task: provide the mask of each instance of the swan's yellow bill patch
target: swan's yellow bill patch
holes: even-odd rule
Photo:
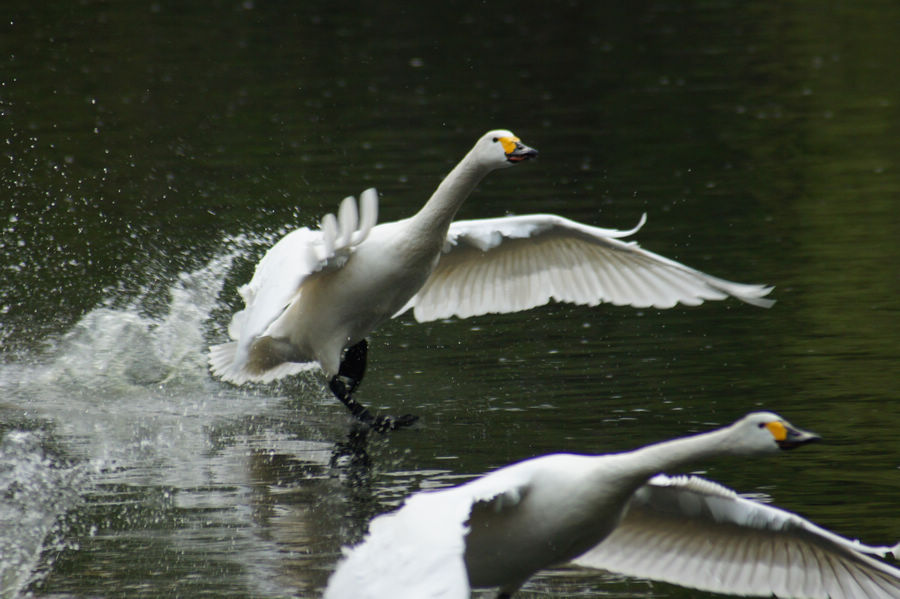
[[[773,436],[776,441],[783,441],[787,439],[788,432],[785,426],[782,422],[778,421],[767,422],[765,426],[770,432]]]
[[[508,155],[514,152],[520,139],[516,137],[500,137],[499,142],[501,143],[505,153]]]

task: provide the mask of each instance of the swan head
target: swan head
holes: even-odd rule
[[[498,129],[487,132],[477,141],[470,153],[479,163],[492,169],[504,168],[534,158],[539,152],[523,144],[520,139],[508,130]]]
[[[735,448],[742,453],[767,453],[782,450],[789,450],[813,442],[820,441],[821,437],[811,432],[805,431],[794,426],[778,415],[770,412],[756,412],[747,415],[730,426],[735,435]]]

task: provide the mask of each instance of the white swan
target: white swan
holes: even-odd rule
[[[324,599],[462,599],[475,587],[499,587],[500,597],[509,597],[537,570],[573,560],[581,565],[723,593],[786,597],[883,599],[900,597],[900,570],[870,556],[900,553],[900,547],[871,547],[827,531],[797,515],[741,497],[717,484],[695,476],[669,477],[658,472],[718,456],[754,456],[791,448],[819,438],[795,428],[774,413],[759,412],[747,415],[730,426],[710,432],[651,445],[629,452],[596,456],[560,454],[539,457],[508,466],[461,486],[412,495],[399,510],[374,518],[362,543],[347,551],[330,580]]]
[[[332,391],[361,419],[387,429],[399,424],[387,418],[376,421],[351,395],[365,373],[366,336],[384,321],[411,308],[417,321],[529,309],[553,300],[591,305],[603,302],[664,308],[680,303],[691,305],[732,296],[762,307],[774,303],[764,298],[772,287],[739,284],[716,278],[619,240],[639,230],[621,231],[588,226],[553,215],[534,215],[452,222],[457,210],[477,184],[489,172],[527,160],[537,154],[507,130],[487,132],[447,176],[421,210],[409,219],[377,225],[377,194],[372,188],[361,194],[359,211],[353,198],[344,199],[337,216],[326,215],[319,230],[300,228],[278,241],[261,260],[251,281],[239,289],[246,307],[234,315],[228,331],[234,341],[214,346],[209,350],[212,373],[236,384],[252,381],[266,382],[309,368],[308,362],[317,362],[329,377]]]

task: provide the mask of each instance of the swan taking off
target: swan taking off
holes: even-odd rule
[[[820,438],[795,428],[774,413],[759,412],[748,415],[727,427],[622,453],[595,456],[566,454],[548,455],[513,464],[458,487],[414,494],[396,511],[373,518],[363,543],[347,551],[330,580],[324,599],[464,599],[475,587],[498,587],[500,597],[509,597],[539,569],[567,562],[727,594],[830,599],[847,598],[884,599],[900,597],[900,570],[870,556],[900,553],[900,547],[874,547],[834,534],[793,513],[742,497],[719,484],[694,476],[669,477],[659,472],[719,456],[756,456],[796,447]]]
[[[276,243],[258,263],[252,280],[238,289],[246,307],[234,315],[228,330],[233,341],[210,347],[211,372],[237,385],[249,381],[268,382],[309,368],[308,362],[317,362],[330,380],[331,389],[356,417],[381,431],[410,423],[414,418],[374,417],[351,396],[364,375],[367,349],[365,337],[381,323],[411,308],[417,321],[519,311],[555,301],[592,305],[607,302],[619,305],[666,308],[682,303],[690,306],[731,296],[764,308],[774,303],[765,297],[772,287],[734,283],[705,274],[618,239],[635,233],[644,221],[631,231],[596,228],[553,215],[532,215],[452,222],[457,210],[482,178],[490,172],[526,161],[538,154],[507,130],[487,132],[442,182],[419,212],[408,219],[376,225],[378,196],[373,188],[361,193],[359,207],[351,196],[342,202],[337,216],[325,215],[318,230],[303,228],[293,231]]]

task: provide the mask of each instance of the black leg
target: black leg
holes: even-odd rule
[[[334,395],[347,406],[353,416],[362,422],[371,425],[374,419],[367,408],[352,398],[352,394],[358,387],[364,375],[366,364],[368,342],[364,339],[346,350],[340,364],[338,374],[330,380],[329,385]]]
[[[411,425],[419,418],[409,414],[396,418],[385,415],[373,416],[367,408],[354,399],[352,395],[358,387],[365,373],[368,342],[364,339],[356,344],[346,349],[337,374],[330,380],[329,385],[333,393],[350,411],[353,416],[380,433]]]
[[[348,392],[352,394],[362,381],[366,369],[368,345],[367,340],[363,340],[345,350],[343,358],[339,368],[338,376],[342,376],[352,382]]]

